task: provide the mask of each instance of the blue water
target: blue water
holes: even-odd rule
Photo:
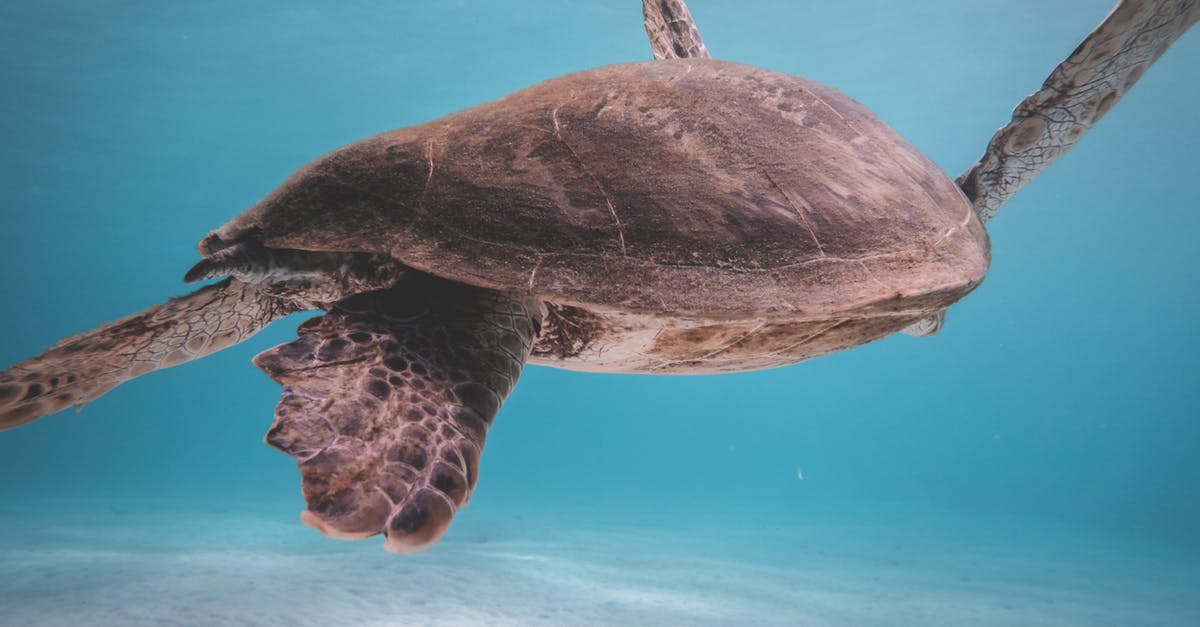
[[[989,222],[994,260],[986,284],[952,309],[944,332],[929,340],[897,336],[852,351],[772,371],[710,377],[595,376],[530,366],[490,433],[479,488],[440,546],[409,558],[384,554],[377,539],[348,544],[327,540],[295,520],[303,506],[294,462],[261,443],[280,389],[250,364],[251,355],[291,338],[299,315],[222,354],[130,382],[78,412],[65,412],[0,435],[0,618],[19,624],[597,624],[1200,624],[1200,329],[1198,178],[1200,33],[1185,35],[1087,137]],[[649,57],[635,0],[149,2],[44,0],[0,3],[0,366],[28,358],[60,339],[180,294],[199,238],[266,194],[301,164],[337,146],[380,131],[421,122],[574,70]],[[816,78],[862,101],[953,176],[973,162],[1009,113],[1109,10],[1109,0],[783,2],[779,0],[690,0],[713,56]]]

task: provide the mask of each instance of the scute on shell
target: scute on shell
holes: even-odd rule
[[[703,60],[675,60],[609,66],[553,79],[501,99],[429,123],[378,135],[334,151],[300,170],[271,195],[201,243],[209,251],[253,235],[278,248],[389,253],[403,263],[441,277],[483,287],[526,290],[550,302],[587,308],[655,315],[737,320],[751,318],[822,319],[933,311],[962,297],[982,280],[988,264],[988,237],[962,194],[943,172],[861,105],[833,89],[806,79],[732,63]]]

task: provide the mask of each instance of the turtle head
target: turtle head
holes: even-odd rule
[[[944,309],[939,311],[925,316],[901,330],[901,332],[914,337],[927,337],[935,335],[941,330],[945,322],[946,316],[946,310]]]

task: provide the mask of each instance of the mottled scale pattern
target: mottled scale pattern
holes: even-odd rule
[[[297,310],[291,304],[261,293],[239,281],[229,279],[86,333],[67,338],[40,355],[0,372],[0,429],[12,428],[67,407],[87,403],[129,379],[205,356],[244,340],[274,320]]]
[[[298,339],[258,355],[254,362],[285,388],[266,442],[298,459],[308,508],[301,519],[333,538],[356,539],[384,533],[386,549],[403,554],[425,549],[442,536],[456,512],[466,504],[478,478],[480,456],[488,428],[519,377],[541,322],[540,304],[528,296],[476,288],[424,276],[408,277],[393,288],[347,299],[327,314],[302,324]]]
[[[185,276],[185,282],[195,282],[217,277],[230,276],[251,286],[265,294],[293,302],[302,309],[327,309],[335,303],[351,295],[388,288],[396,283],[406,268],[388,255],[350,252],[320,252],[289,249],[267,248],[259,239],[249,239],[212,252],[191,268]]]
[[[655,59],[701,58],[706,59],[711,58],[684,0],[644,0],[643,7],[645,27]]]
[[[1200,3],[1196,0],[1122,0],[1099,26],[1049,76],[1041,89],[1024,100],[1014,110],[1011,122],[993,136],[982,158],[956,180],[971,201],[980,219],[986,221],[993,217],[1004,203],[1076,143],[1133,85],[1150,65],[1181,35],[1200,18]]]

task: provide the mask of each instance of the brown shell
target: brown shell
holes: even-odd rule
[[[501,99],[417,126],[381,134],[343,147],[302,168],[267,198],[204,240],[201,252],[211,252],[254,232],[272,247],[389,253],[404,263],[439,276],[489,288],[525,290],[555,303],[628,312],[733,319],[755,316],[820,318],[850,312],[928,309],[960,298],[983,278],[989,260],[986,234],[959,190],[936,166],[858,103],[831,88],[797,77],[738,64],[705,60],[669,60],[603,67],[550,80]]]

